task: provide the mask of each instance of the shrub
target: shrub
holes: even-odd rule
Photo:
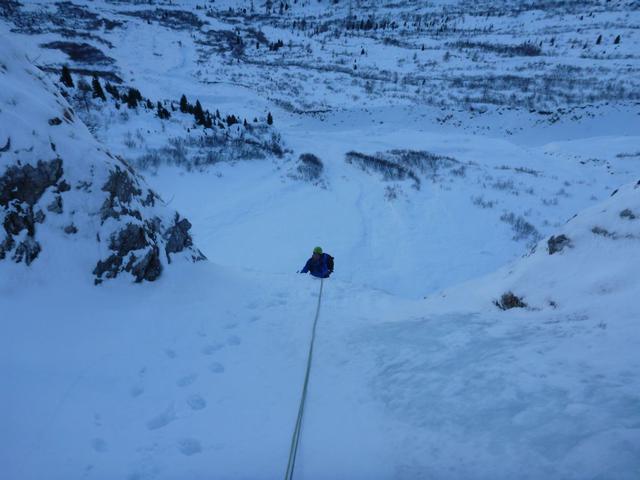
[[[297,171],[301,179],[307,181],[312,181],[317,180],[321,177],[324,167],[322,162],[316,155],[309,153],[304,153],[299,156],[299,164],[297,167]]]
[[[521,298],[517,296],[512,292],[508,291],[501,296],[500,300],[493,300],[495,305],[502,310],[508,310],[514,308],[526,308],[527,304]]]
[[[571,241],[566,235],[562,234],[558,236],[551,236],[547,242],[549,255],[553,255],[555,253],[560,252],[566,247],[571,247]]]
[[[69,69],[67,65],[63,65],[61,73],[60,80],[65,86],[69,88],[74,87],[74,83]]]

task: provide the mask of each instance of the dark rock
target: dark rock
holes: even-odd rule
[[[60,125],[62,122],[62,121],[59,117],[55,117],[48,120],[49,125],[54,126]]]
[[[112,235],[109,247],[112,250],[116,251],[119,256],[123,257],[131,251],[141,249],[149,246],[143,227],[139,225],[128,223],[125,227],[116,234]]]
[[[6,254],[14,247],[15,243],[12,236],[8,235],[6,235],[4,240],[0,244],[0,260],[4,260],[6,258]]]
[[[135,282],[141,282],[142,280],[153,281],[160,277],[162,270],[162,265],[159,256],[159,248],[154,244],[144,257],[133,265],[130,270],[135,277]]]
[[[560,252],[566,247],[571,247],[572,245],[571,241],[566,235],[562,234],[557,236],[551,236],[548,240],[548,251],[550,255]]]
[[[610,232],[606,229],[598,226],[596,226],[591,229],[592,233],[609,238],[615,238],[616,236],[615,234]]]
[[[102,190],[109,193],[109,197],[105,201],[101,209],[101,216],[103,221],[110,217],[118,219],[122,215],[132,215],[141,220],[141,216],[139,212],[129,210],[125,205],[129,205],[133,197],[141,195],[141,190],[137,187],[137,183],[128,172],[123,170],[116,166],[110,175],[108,180],[103,187]]]
[[[71,224],[64,227],[64,232],[68,234],[76,234],[78,231],[77,227],[73,224]]]
[[[632,220],[636,219],[636,217],[634,213],[629,209],[624,209],[624,210],[619,213],[621,214],[619,214],[621,218],[626,218],[630,220]]]
[[[30,265],[32,261],[36,259],[41,250],[39,243],[32,237],[27,237],[24,241],[20,242],[16,248],[13,256],[13,260],[17,263],[24,261],[26,265]]]
[[[62,193],[70,190],[71,188],[71,186],[64,180],[63,180],[57,185],[58,193]]]
[[[23,209],[19,203],[13,202],[12,205],[13,208],[6,214],[3,224],[6,233],[10,235],[18,235],[21,231],[26,229],[29,236],[33,236],[35,232],[35,219],[31,207]]]
[[[34,222],[37,223],[43,223],[46,217],[43,211],[42,210],[38,210],[34,215]]]
[[[509,292],[504,293],[499,301],[494,301],[495,305],[502,310],[506,310],[514,308],[523,308],[527,307],[527,304],[523,302],[522,298],[519,297],[509,291]]]
[[[59,180],[63,173],[62,164],[62,160],[58,158],[50,161],[39,161],[35,167],[30,165],[9,167],[0,179],[0,205],[7,205],[8,202],[15,199],[26,202],[30,205],[34,205],[40,198],[46,189],[54,184]]]
[[[98,261],[96,266],[92,272],[97,276],[94,283],[98,284],[102,282],[102,278],[103,274],[106,278],[115,278],[120,270],[122,263],[122,257],[115,254],[111,254],[105,261]]]
[[[193,245],[192,239],[189,233],[192,225],[187,219],[179,219],[179,214],[176,213],[174,220],[174,225],[166,230],[163,236],[166,241],[165,249],[168,259],[170,253],[175,253],[180,252]]]
[[[47,210],[53,213],[60,214],[63,212],[63,207],[62,198],[60,195],[56,195],[53,201],[47,206]]]

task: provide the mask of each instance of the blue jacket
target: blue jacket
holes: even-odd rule
[[[320,278],[328,278],[333,271],[333,270],[329,268],[329,260],[330,256],[324,252],[320,257],[318,261],[315,261],[313,257],[308,260],[303,268],[299,273],[310,273],[314,276]]]

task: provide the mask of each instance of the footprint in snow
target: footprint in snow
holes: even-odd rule
[[[236,346],[241,344],[241,339],[239,336],[235,335],[232,335],[227,338],[227,344],[232,346]]]
[[[176,358],[177,355],[175,351],[171,349],[165,349],[165,353],[168,358],[172,359]]]
[[[257,315],[256,315],[249,317],[249,322],[253,323],[259,320],[261,317]]]
[[[164,411],[157,415],[147,422],[147,428],[150,430],[155,430],[163,427],[167,425],[173,421],[177,419],[177,418],[173,404],[172,404]]]
[[[198,394],[193,394],[187,398],[187,403],[192,410],[201,410],[205,408],[206,408],[207,404],[205,399]]]
[[[182,377],[180,378],[176,381],[176,385],[180,387],[185,387],[190,385],[194,383],[197,377],[197,374],[193,373],[195,374],[190,374]]]
[[[107,443],[104,439],[100,438],[94,438],[91,443],[92,447],[95,451],[99,453],[103,453],[107,451]]]
[[[217,351],[225,347],[224,346],[224,345],[220,343],[215,343],[217,344],[210,344],[203,347],[201,351],[204,355],[211,355]]]
[[[202,449],[200,442],[198,440],[191,438],[187,438],[179,441],[178,444],[178,448],[181,453],[187,456],[190,456],[194,454],[201,453]]]
[[[139,385],[136,385],[132,387],[129,392],[130,394],[130,396],[135,398],[139,396],[143,393],[144,393],[144,389],[143,387]]]
[[[220,363],[219,362],[215,362],[209,365],[209,370],[213,373],[223,373],[225,370],[224,366]]]

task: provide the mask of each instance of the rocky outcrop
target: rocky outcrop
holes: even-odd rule
[[[191,223],[176,212],[168,225],[158,216],[143,215],[146,209],[154,207],[159,196],[148,188],[145,193],[141,185],[141,180],[130,165],[118,158],[122,165],[110,172],[107,182],[100,189],[108,194],[100,210],[100,217],[103,224],[109,220],[127,221],[110,235],[108,246],[112,253],[105,260],[99,260],[93,272],[96,276],[95,283],[100,283],[106,278],[113,278],[123,271],[133,275],[136,282],[156,280],[163,271],[161,256],[163,250],[168,264],[172,262],[170,255],[187,251],[190,261],[197,261],[205,259],[204,255],[193,247],[193,241],[189,232]]]
[[[34,214],[34,207],[47,189],[55,186],[63,174],[62,160],[58,158],[50,161],[38,161],[36,165],[15,165],[8,167],[0,177],[0,207],[4,212],[4,219],[2,223],[4,239],[0,243],[0,260],[4,259],[9,256],[16,262],[25,262],[28,266],[36,259],[42,248],[35,238],[36,232],[36,224],[43,223],[46,217],[42,210],[36,209]]]

